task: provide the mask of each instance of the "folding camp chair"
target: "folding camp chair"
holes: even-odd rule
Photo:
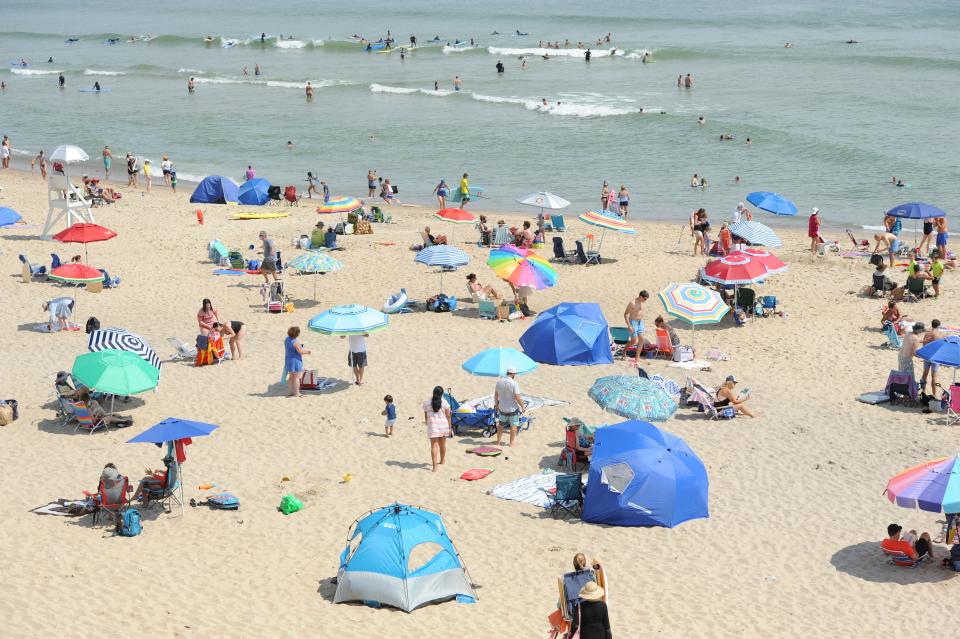
[[[106,423],[101,419],[94,417],[85,403],[81,402],[71,402],[74,417],[77,423],[74,433],[81,429],[86,430],[91,434],[100,427],[106,429]]]
[[[478,308],[478,313],[481,318],[490,319],[498,319],[498,304],[496,301],[488,300],[477,300]]]
[[[778,300],[777,300],[776,296],[769,295],[765,295],[761,297],[761,305],[764,312],[764,316],[775,314],[776,312]]]
[[[601,262],[601,258],[599,252],[586,252],[580,239],[575,241],[576,249],[576,254],[580,263],[586,265],[595,264],[599,265]]]
[[[197,349],[173,337],[166,338],[168,343],[176,352],[170,357],[171,361],[188,360],[193,360],[197,354]]]
[[[952,425],[960,422],[960,384],[952,384],[947,392],[949,399],[947,406],[948,425]]]
[[[889,563],[902,567],[909,568],[913,568],[918,567],[922,559],[919,557],[915,559],[911,558],[910,556],[898,551],[890,550],[881,546],[882,551],[889,559]]]
[[[30,277],[36,278],[45,277],[47,272],[46,266],[33,266],[23,254],[18,255],[20,261],[29,271]]]
[[[926,280],[918,277],[908,277],[905,287],[905,300],[916,302],[930,295],[928,287],[926,285]]]
[[[589,464],[590,458],[586,453],[578,449],[578,433],[576,428],[567,427],[565,430],[565,444],[560,454],[558,462],[558,466],[566,467],[569,464],[572,471],[576,472],[576,467],[577,463],[581,463],[585,466]]]
[[[902,347],[902,341],[899,335],[898,335],[892,322],[886,322],[883,327],[882,331],[887,338],[888,342],[883,346],[898,350]]]
[[[746,287],[741,287],[736,290],[735,301],[735,305],[743,310],[746,315],[751,316],[755,315],[756,294],[754,290]]]
[[[172,460],[167,468],[166,476],[166,480],[163,486],[150,487],[145,486],[143,491],[144,499],[144,506],[149,507],[158,502],[165,512],[171,512],[171,504],[175,502],[182,507],[182,501],[178,494],[181,486],[180,465],[176,460]]]
[[[512,243],[512,238],[508,227],[504,226],[497,226],[494,230],[492,241],[492,246],[500,246]]]
[[[557,232],[562,232],[566,231],[565,221],[562,215],[551,215],[551,221],[552,229]]]
[[[551,500],[549,511],[554,520],[560,515],[569,514],[577,518],[581,516],[583,504],[583,492],[582,475],[577,473],[569,474],[556,474],[556,491],[544,491]]]
[[[108,272],[104,269],[97,269],[104,275],[103,282],[103,288],[114,288],[120,285],[121,279],[118,277],[111,277]]]
[[[130,490],[129,479],[124,475],[118,480],[101,480],[96,495],[91,495],[85,491],[83,493],[93,497],[94,507],[92,524],[96,526],[103,518],[109,519],[114,526],[119,521],[122,511],[128,507],[127,494]]]
[[[671,343],[669,334],[667,330],[662,328],[656,328],[656,347],[655,356],[662,356],[672,360],[673,354],[673,347]]]
[[[62,265],[62,261],[56,253],[51,253],[51,268],[50,266],[51,271],[56,268],[60,267]]]
[[[462,429],[480,429],[484,438],[489,437],[496,432],[496,417],[494,409],[478,409],[474,412],[458,412],[462,404],[452,395],[452,390],[448,388],[444,396],[451,408],[451,420],[454,435],[459,435]]]
[[[855,250],[869,250],[870,242],[866,239],[858,241],[853,235],[849,229],[846,229],[846,233],[851,241]]]
[[[686,405],[697,404],[699,412],[704,412],[706,418],[710,420],[727,419],[733,419],[736,415],[736,409],[731,406],[717,408],[715,404],[716,397],[714,392],[698,383],[694,378],[688,376],[684,390],[685,401]]]
[[[555,236],[553,239],[553,257],[551,261],[564,263],[577,261],[577,251],[568,251],[565,249],[562,237]]]
[[[914,372],[910,371],[891,370],[888,375],[887,381],[885,387],[885,392],[889,395],[891,404],[895,404],[897,396],[901,395],[908,398],[915,404],[918,400],[918,386],[915,380]]]

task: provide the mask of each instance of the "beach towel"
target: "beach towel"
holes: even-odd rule
[[[547,469],[542,473],[520,478],[511,482],[495,486],[488,491],[489,494],[501,499],[517,501],[527,503],[544,508],[550,507],[552,500],[545,491],[556,490],[556,473],[551,469]]]
[[[468,481],[472,481],[481,479],[493,472],[493,469],[481,468],[475,468],[464,472],[460,478]]]
[[[682,389],[675,381],[658,375],[654,375],[649,378],[650,380],[659,386],[672,397],[677,398],[681,396]]]
[[[241,275],[245,274],[245,270],[231,269],[218,269],[213,272],[214,275]]]
[[[539,408],[546,406],[554,406],[568,403],[564,401],[541,397],[533,396],[521,393],[521,397],[526,405],[526,412],[530,412]],[[477,409],[494,409],[494,395],[488,395],[483,397],[462,402],[461,406],[468,406]]]
[[[42,506],[29,511],[39,515],[49,515],[73,517],[78,517],[94,512],[93,499],[75,500],[59,499]]]
[[[675,362],[668,364],[668,367],[673,367],[691,370],[708,370],[711,365],[709,361],[703,360],[691,360],[693,361],[679,362]]]

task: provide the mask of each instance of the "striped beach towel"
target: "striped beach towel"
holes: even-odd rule
[[[556,488],[556,473],[548,468],[545,472],[518,479],[508,483],[495,486],[488,491],[489,494],[502,499],[522,502],[545,508],[550,507],[551,499],[545,492]]]

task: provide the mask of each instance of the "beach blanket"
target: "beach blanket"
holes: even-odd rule
[[[849,259],[865,257],[869,256],[873,253],[864,251],[840,251],[840,257]]]
[[[246,271],[235,269],[220,269],[213,271],[213,275],[244,275]]]
[[[542,473],[520,478],[511,482],[495,486],[488,491],[489,494],[502,499],[522,502],[545,508],[551,506],[551,500],[545,491],[549,491],[556,488],[556,473],[549,468]]]
[[[693,361],[679,362],[675,362],[668,364],[668,367],[674,367],[689,370],[700,370],[709,369],[711,365],[709,361],[703,360],[691,360]]]
[[[543,397],[533,396],[521,393],[521,396],[527,409],[527,413],[542,407],[566,404],[568,402]],[[465,401],[460,405],[465,405],[475,409],[494,409],[494,395],[488,395],[480,398]]]
[[[43,506],[31,510],[30,512],[41,515],[49,515],[75,517],[82,516],[93,512],[93,503],[92,499],[75,500],[69,500],[61,498]]]

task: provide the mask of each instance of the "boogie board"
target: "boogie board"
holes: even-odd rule
[[[235,220],[267,219],[271,219],[284,218],[289,216],[289,213],[283,212],[243,212],[232,215],[230,219]]]
[[[462,202],[462,195],[458,186],[456,186],[451,189],[451,193],[446,197],[447,201],[454,202]],[[475,199],[479,197],[483,197],[484,188],[479,186],[474,187],[472,185],[469,189],[471,199]]]
[[[230,40],[225,40],[221,43],[222,48],[231,48],[235,46],[238,42],[239,41],[232,39],[228,39]]]
[[[91,88],[84,88],[79,90],[79,92],[90,93],[108,93],[112,90],[108,88],[101,88],[99,91],[95,89]]]
[[[383,54],[387,54],[392,53],[399,50],[403,50],[409,53],[411,51],[417,48],[416,46],[403,45],[394,47],[387,49],[383,49],[377,52]]]

